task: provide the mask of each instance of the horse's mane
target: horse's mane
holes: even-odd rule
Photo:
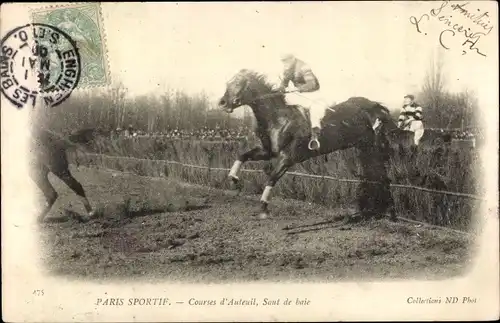
[[[268,76],[266,74],[257,72],[249,69],[241,69],[238,74],[240,77],[244,77],[248,79],[249,81],[253,81],[253,83],[257,83],[269,92],[273,92],[273,88],[274,86],[273,82],[270,81]]]

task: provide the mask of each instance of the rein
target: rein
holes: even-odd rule
[[[257,100],[269,98],[274,97],[279,95],[283,95],[287,93],[295,93],[296,95],[304,97],[298,92],[275,92],[267,94],[258,97],[251,102],[253,103],[257,101]],[[332,107],[328,106],[326,106],[326,109],[331,110],[332,112],[336,112],[335,111]]]
[[[252,103],[256,102],[258,100],[274,97],[276,97],[284,94],[284,92],[273,92],[271,93],[265,94],[258,97],[253,100]]]

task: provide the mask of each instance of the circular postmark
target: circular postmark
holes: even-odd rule
[[[19,108],[41,104],[51,107],[57,106],[69,97],[78,84],[81,74],[81,61],[79,51],[71,37],[60,29],[50,25],[38,23],[33,23],[13,29],[1,40],[0,73],[0,85],[1,93],[13,104]]]

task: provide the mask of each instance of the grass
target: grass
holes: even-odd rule
[[[228,190],[227,172],[212,169],[216,168],[230,168],[237,156],[252,145],[247,142],[213,142],[176,140],[157,137],[122,138],[99,138],[89,150],[103,155],[98,157],[90,155],[78,154],[78,163],[113,169],[148,176],[176,178],[187,182]],[[410,163],[405,161],[405,156],[397,153],[392,156],[389,166],[389,177],[393,183],[412,185],[435,189],[481,195],[483,191],[475,176],[479,159],[476,150],[441,146],[432,148],[420,149]],[[465,230],[469,228],[478,205],[477,201],[469,199],[401,188],[392,188],[397,213],[402,216],[429,223]],[[305,178],[291,175],[281,178],[273,195],[316,203],[332,207],[349,207],[356,203],[358,184],[341,182],[324,179]],[[322,157],[311,159],[295,166],[291,171],[342,178],[356,179],[361,170],[355,149],[351,149],[330,154],[327,161]],[[241,173],[244,184],[243,192],[250,194],[260,194],[266,179],[265,173]],[[165,163],[164,160],[209,167],[209,169],[198,169]],[[267,163],[259,162],[250,162],[244,165],[246,169],[263,169]],[[132,157],[147,160],[127,159],[118,159],[106,156]]]

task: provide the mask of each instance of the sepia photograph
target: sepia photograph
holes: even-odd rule
[[[1,5],[1,42],[0,75],[2,126],[2,320],[11,322],[194,321],[247,321],[488,320],[499,319],[498,119],[498,5],[491,1],[304,2],[12,3]]]

